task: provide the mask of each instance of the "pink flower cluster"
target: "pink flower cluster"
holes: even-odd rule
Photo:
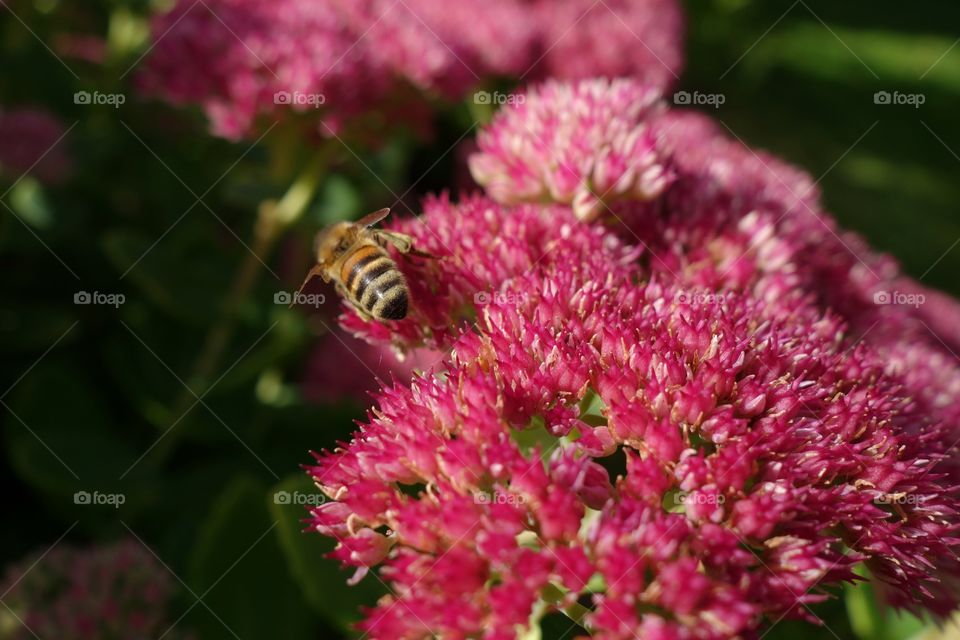
[[[672,179],[668,155],[658,141],[657,131],[649,125],[655,113],[663,110],[659,89],[625,79],[609,80],[597,79],[571,84],[551,81],[527,93],[523,101],[498,113],[491,125],[478,135],[479,152],[469,157],[470,168],[474,178],[493,198],[505,203],[532,202],[554,202],[570,204],[579,218],[590,221],[602,214],[608,203],[620,199],[648,200],[660,195]]]
[[[44,182],[57,183],[65,179],[71,170],[71,162],[63,139],[66,129],[58,119],[45,111],[29,108],[6,110],[0,109],[0,174],[14,180],[29,172]]]
[[[541,29],[541,48],[544,52],[535,77],[577,80],[603,76],[608,78],[631,77],[646,84],[666,89],[675,83],[683,66],[683,51],[684,21],[680,4],[672,0],[605,0],[598,2],[587,0],[534,0]]]
[[[312,0],[287,0],[267,3],[248,0],[217,0],[201,3],[179,1],[170,12],[158,16],[153,23],[154,44],[138,80],[144,92],[161,96],[174,104],[199,104],[210,118],[214,134],[237,139],[251,132],[260,116],[280,117],[285,114],[310,111],[324,103],[324,115],[335,128],[343,115],[363,111],[368,105],[384,100],[391,86],[386,69],[372,61],[366,50],[375,43],[362,41],[343,23],[335,2],[316,2]]]
[[[788,294],[799,276],[773,268],[780,247],[756,218],[744,217],[742,233],[770,245],[759,250],[768,264],[736,266],[737,277],[754,286],[716,287],[695,268],[653,268],[653,253],[623,238],[619,229],[580,223],[569,207],[533,205],[505,207],[480,196],[455,205],[442,198],[428,202],[423,217],[394,224],[439,260],[402,260],[415,304],[408,319],[388,326],[346,317],[345,324],[369,339],[450,349],[444,370],[382,391],[366,425],[337,451],[320,454],[310,473],[331,501],[312,511],[315,530],[339,540],[335,556],[363,576],[373,568],[392,591],[369,612],[362,628],[374,638],[470,637],[511,638],[549,611],[573,611],[594,637],[668,639],[748,637],[767,621],[788,617],[816,618],[809,608],[862,562],[891,586],[895,604],[946,613],[957,603],[956,493],[939,464],[949,450],[949,426],[888,365],[884,356],[808,295],[764,296],[781,285]],[[674,254],[679,261],[685,239],[680,225]],[[704,193],[723,198],[716,183]],[[688,246],[694,259],[703,246]]]
[[[526,102],[504,109],[479,136],[479,152],[469,158],[474,176],[493,198],[508,203],[527,200],[570,203],[581,218],[589,219],[601,211],[624,240],[645,247],[644,262],[653,276],[707,292],[742,291],[771,302],[771,311],[784,315],[796,305],[809,302],[843,316],[850,334],[871,344],[888,357],[888,372],[906,376],[912,392],[926,401],[934,412],[952,414],[951,424],[960,439],[960,411],[946,390],[956,390],[960,374],[954,354],[960,347],[960,304],[903,276],[891,258],[873,253],[859,236],[843,231],[822,207],[813,179],[805,173],[763,152],[755,151],[724,134],[710,119],[694,112],[671,110],[659,103],[656,89],[626,79],[616,81],[590,80],[568,85],[549,83],[529,91]],[[646,167],[661,181],[655,190],[629,189]],[[646,131],[653,141],[645,147],[636,145],[638,131]],[[579,195],[571,198],[569,185],[577,185]],[[922,371],[905,363],[927,363]],[[943,380],[942,384],[913,383]]]
[[[688,111],[661,113],[655,126],[663,132],[664,144],[671,152],[677,179],[659,201],[626,203],[617,208],[622,238],[643,244],[648,251],[645,261],[652,275],[712,291],[743,291],[768,302],[772,313],[788,314],[795,304],[809,303],[842,317],[853,340],[866,342],[879,352],[889,373],[903,377],[913,397],[924,403],[924,412],[936,419],[945,419],[954,440],[960,437],[960,366],[954,354],[960,349],[960,302],[929,289],[902,274],[893,258],[873,252],[861,237],[841,229],[821,205],[812,178],[796,168],[730,138],[705,117]]]
[[[131,540],[112,545],[82,549],[62,546],[36,553],[7,568],[0,592],[5,606],[0,612],[0,626],[4,631],[4,638],[23,640],[40,637],[67,640],[87,640],[94,638],[158,637],[166,632],[165,638],[184,638],[189,637],[170,629],[169,606],[173,591],[169,573],[141,544]]]
[[[424,94],[458,100],[471,88],[504,77],[630,75],[660,86],[671,84],[682,63],[682,15],[676,0],[613,0],[599,5],[585,0],[554,2],[526,0],[461,0],[455,3],[426,0],[284,0],[268,3],[245,0],[211,0],[199,3],[182,0],[171,10],[153,20],[154,41],[139,80],[143,91],[179,105],[200,105],[209,117],[215,134],[236,139],[255,131],[258,119],[274,120],[300,113],[321,113],[323,136],[355,120],[359,130],[377,129],[400,120],[422,127],[429,117],[424,108]],[[571,51],[577,64],[569,65]]]

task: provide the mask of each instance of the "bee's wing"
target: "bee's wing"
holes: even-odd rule
[[[366,227],[371,227],[385,218],[390,213],[390,208],[384,208],[375,212],[368,214],[355,223],[356,225]]]

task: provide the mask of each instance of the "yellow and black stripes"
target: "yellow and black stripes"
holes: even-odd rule
[[[408,309],[408,291],[402,275],[393,261],[381,247],[372,243],[363,243],[343,258],[339,271],[340,279],[353,304],[376,319],[398,320],[405,317]]]

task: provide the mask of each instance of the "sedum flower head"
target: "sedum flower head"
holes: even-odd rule
[[[908,279],[890,257],[873,252],[859,236],[842,230],[822,207],[814,180],[805,172],[763,152],[747,147],[710,119],[694,112],[646,106],[649,89],[631,79],[552,85],[531,92],[527,103],[502,111],[480,136],[480,151],[470,159],[474,175],[492,197],[505,202],[531,200],[572,204],[580,216],[588,218],[600,209],[621,239],[644,247],[643,263],[654,277],[712,294],[728,291],[747,293],[768,303],[768,313],[788,316],[797,305],[810,305],[838,314],[848,325],[849,332],[881,351],[890,374],[903,375],[905,358],[915,362],[943,361],[945,378],[960,375],[954,353],[960,350],[960,303]],[[631,148],[611,164],[610,141],[628,140],[623,122],[630,119],[655,135],[657,151],[669,178],[656,193],[621,188],[613,199],[582,178],[598,166],[622,184],[631,184],[636,167],[650,166],[652,156],[643,149]],[[946,396],[935,387],[918,383],[925,375],[908,375],[906,381],[913,396],[926,402],[935,418],[945,420],[960,439],[956,394]],[[570,197],[573,187],[584,197]]]
[[[508,208],[477,196],[457,206],[442,198],[429,203],[423,218],[397,226],[440,260],[400,262],[409,279],[434,295],[412,290],[414,311],[392,327],[351,325],[369,338],[450,349],[446,365],[408,385],[388,386],[352,441],[318,457],[310,473],[331,501],[312,511],[313,527],[338,541],[335,557],[358,569],[355,580],[374,570],[391,590],[368,614],[362,628],[374,638],[469,637],[512,638],[551,611],[566,611],[598,638],[723,638],[754,633],[764,621],[786,616],[814,619],[808,606],[827,597],[829,588],[854,577],[852,566],[862,561],[889,584],[896,604],[947,613],[956,603],[955,492],[938,464],[944,458],[946,426],[911,397],[903,378],[887,371],[880,353],[848,332],[842,319],[807,298],[763,299],[751,291],[701,289],[648,269],[644,250],[624,241],[611,229],[579,222],[570,208],[529,205]]]
[[[167,610],[174,591],[169,574],[143,546],[132,540],[110,545],[83,549],[62,546],[36,553],[7,568],[2,587],[4,607],[0,612],[0,627],[4,637],[16,640],[39,637],[67,640],[86,640],[92,638],[158,637],[172,629]]]
[[[524,100],[500,111],[489,126],[478,135],[479,152],[470,157],[471,173],[492,197],[504,203],[533,202],[557,202],[571,205],[580,219],[591,220],[602,214],[607,203],[620,199],[648,200],[660,195],[673,178],[668,155],[659,143],[657,131],[649,123],[661,108],[659,89],[630,80],[593,79],[570,84],[552,81],[527,92]]]
[[[955,354],[960,347],[960,302],[922,286],[904,275],[892,257],[874,252],[860,236],[841,229],[832,216],[822,208],[814,181],[808,174],[772,156],[746,147],[704,116],[679,110],[661,113],[658,123],[665,145],[671,152],[677,178],[658,201],[627,203],[617,210],[621,224],[616,227],[627,240],[640,241],[648,251],[645,261],[652,274],[716,292],[743,291],[769,302],[770,310],[783,315],[796,305],[809,303],[842,317],[849,333],[879,351],[888,373],[902,377],[913,398],[924,403],[923,413],[948,424],[952,443],[960,436],[960,390],[952,380],[960,377],[960,369]],[[920,382],[938,377],[935,385]],[[905,367],[907,360],[920,367]]]

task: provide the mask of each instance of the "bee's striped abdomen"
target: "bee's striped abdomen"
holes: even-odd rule
[[[378,319],[400,320],[406,316],[408,304],[408,295],[406,285],[402,275],[393,261],[382,248],[374,244],[364,244],[358,248],[343,261],[340,273],[341,279],[354,305]]]

